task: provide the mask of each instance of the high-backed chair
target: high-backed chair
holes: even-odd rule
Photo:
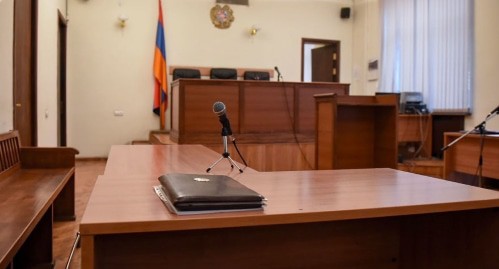
[[[173,81],[174,81],[180,78],[181,78],[200,79],[201,77],[200,71],[197,69],[179,68],[177,68],[173,70]]]
[[[237,79],[237,70],[232,68],[212,68],[210,72],[210,78],[213,79]]]
[[[270,80],[270,76],[269,72],[253,71],[246,71],[244,74],[244,80],[266,80],[266,81]]]

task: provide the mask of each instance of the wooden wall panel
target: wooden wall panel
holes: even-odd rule
[[[345,95],[349,93],[349,85],[337,83],[311,83],[289,82],[259,81],[224,80],[188,79],[180,79],[172,82],[172,128],[170,134],[172,141],[181,144],[209,144],[218,143],[221,128],[216,115],[211,111],[214,101],[222,101],[226,106],[233,133],[241,143],[278,143],[313,142],[315,138],[315,115],[313,95],[324,92]]]
[[[244,99],[244,114],[242,115],[244,124],[241,131],[244,133],[266,133],[293,132],[294,116],[294,103],[293,88],[279,85],[275,86],[261,87],[250,86],[246,87],[242,94]]]
[[[248,166],[258,171],[289,171],[310,170],[314,169],[315,159],[315,147],[314,143],[300,143],[300,144],[284,143],[280,144],[277,143],[273,144],[238,144],[238,148],[246,161]],[[232,159],[238,162],[243,163],[232,144],[229,144],[229,151]],[[223,150],[223,146],[220,144],[206,144],[207,147],[222,154]],[[217,165],[229,165],[228,161],[223,160]]]

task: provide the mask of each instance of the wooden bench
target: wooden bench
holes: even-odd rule
[[[54,220],[75,220],[75,192],[74,188],[75,166],[75,156],[79,152],[72,148],[21,147],[18,131],[12,131],[7,133],[0,134],[0,269],[7,268],[53,268],[54,264],[53,257],[53,250],[52,225]]]

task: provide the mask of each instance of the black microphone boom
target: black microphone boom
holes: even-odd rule
[[[277,66],[275,66],[274,69],[277,73],[278,77],[277,75],[277,79],[279,82],[282,78],[282,76]]]
[[[487,118],[494,114],[495,114],[499,113],[499,106],[496,107],[496,108],[487,115]]]
[[[218,101],[213,104],[213,111],[219,118],[219,120],[222,125],[222,136],[228,136],[232,135],[232,131],[231,129],[229,120],[226,115],[226,107],[224,103],[219,101]]]

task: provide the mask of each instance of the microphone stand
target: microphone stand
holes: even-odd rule
[[[224,159],[224,158],[228,160],[231,166],[231,168],[234,168],[234,166],[238,169],[240,173],[243,173],[243,171],[233,160],[230,156],[230,154],[228,151],[228,142],[227,144],[228,138],[228,131],[226,127],[224,127],[226,126],[222,127],[222,134],[221,132],[222,137],[223,147],[223,151],[222,156],[211,165],[206,171],[208,174],[211,170],[211,169],[215,167],[220,161]]]
[[[277,81],[280,82],[282,81],[282,76],[280,72],[278,72],[278,74]]]
[[[478,186],[482,188],[482,178],[483,158],[483,154],[484,138],[487,132],[485,126],[486,126],[486,122],[493,118],[497,115],[497,112],[491,114],[486,117],[486,119],[472,129],[468,131],[447,145],[442,148],[441,151],[445,151],[446,150],[471,133],[476,130],[477,130],[481,137],[480,144],[479,156],[478,171]]]

